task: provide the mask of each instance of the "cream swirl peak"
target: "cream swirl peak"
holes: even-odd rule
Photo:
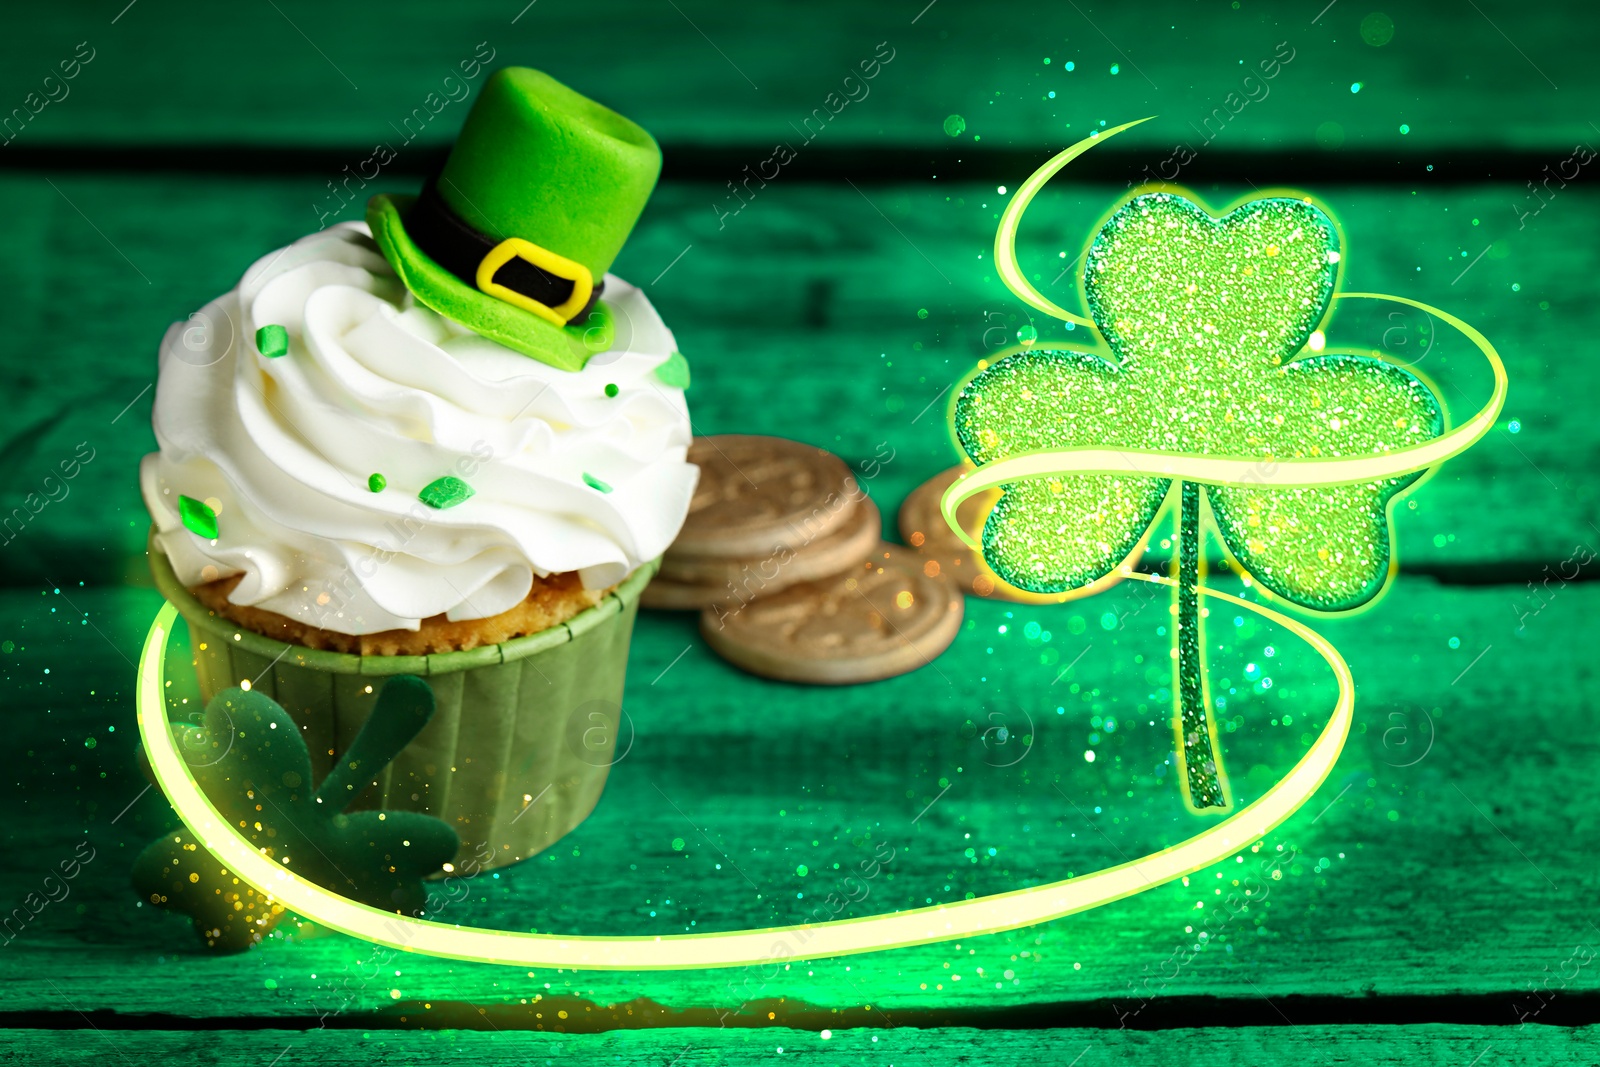
[[[229,599],[346,635],[418,628],[421,620],[443,614],[453,621],[493,617],[527,598],[535,577],[576,570],[588,588],[607,587],[667,549],[687,514],[698,470],[685,461],[691,430],[683,393],[656,373],[675,353],[674,338],[641,291],[609,275],[604,296],[617,321],[617,345],[577,372],[559,370],[481,337],[414,302],[358,222],[315,233],[253,264],[237,288],[169,330],[162,344],[153,422],[160,449],[141,462],[142,494],[157,527],[156,542],[186,586],[242,574]],[[288,353],[273,359],[257,353],[257,330],[279,325],[287,332]],[[215,538],[185,522],[180,497],[203,503],[215,514]],[[424,491],[447,476],[471,488],[465,501]]]

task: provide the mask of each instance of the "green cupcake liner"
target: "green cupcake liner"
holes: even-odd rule
[[[434,691],[438,707],[432,720],[355,801],[351,808],[423,812],[444,819],[463,841],[457,865],[470,871],[503,866],[533,856],[566,835],[595,808],[616,753],[628,650],[640,594],[660,564],[656,560],[639,568],[598,604],[547,630],[477,649],[426,656],[366,656],[317,650],[278,641],[243,628],[205,607],[179,582],[166,557],[152,541],[149,554],[156,585],[188,623],[202,700],[244,681],[277,701],[299,725],[319,781],[353,741],[371,712],[385,676],[404,673],[423,677]]]

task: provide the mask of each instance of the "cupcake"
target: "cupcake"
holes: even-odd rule
[[[425,812],[446,820],[462,838],[462,853],[503,865],[535,854],[585,818],[599,797],[617,740],[627,649],[640,593],[686,516],[698,472],[685,458],[692,433],[683,394],[688,371],[670,333],[642,291],[606,272],[643,208],[660,170],[659,148],[643,129],[534,70],[509,67],[489,79],[444,167],[418,196],[374,196],[366,220],[319,231],[257,261],[236,287],[166,334],[153,419],[159,449],[141,462],[141,490],[153,520],[150,559],[158,585],[188,621],[203,700],[232,685],[266,691],[294,717],[323,776],[369,717],[383,675],[421,675],[438,698],[435,718],[368,789],[357,806]]]

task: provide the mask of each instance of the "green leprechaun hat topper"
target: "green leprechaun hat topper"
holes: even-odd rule
[[[531,68],[511,67],[498,70],[485,85],[440,173],[416,197],[381,194],[369,201],[367,216],[374,238],[401,280],[422,304],[506,346],[564,370],[580,370],[589,357],[612,346],[612,317],[600,298],[604,276],[643,210],[661,169],[660,147],[639,125]]]

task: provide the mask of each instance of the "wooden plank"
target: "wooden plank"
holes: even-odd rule
[[[829,1030],[828,1035],[777,1028],[758,1030],[628,1030],[591,1036],[506,1032],[392,1032],[316,1031],[297,1033],[221,1030],[202,1032],[120,1030],[63,1032],[21,1030],[8,1032],[0,1063],[98,1064],[118,1052],[133,1062],[179,1062],[197,1065],[267,1062],[281,1054],[284,1064],[375,1065],[428,1063],[443,1067],[487,1062],[557,1062],[578,1055],[596,1062],[670,1063],[684,1067],[727,1067],[770,1062],[778,1054],[797,1063],[884,1062],[906,1067],[940,1067],[955,1063],[977,1067],[1001,1067],[1041,1057],[1064,1064],[1081,1053],[1085,1067],[1112,1062],[1181,1062],[1202,1067],[1224,1067],[1291,1062],[1313,1067],[1359,1063],[1382,1067],[1422,1062],[1467,1063],[1487,1049],[1554,1067],[1592,1063],[1600,1044],[1596,1029],[1535,1026],[1509,1033],[1502,1027],[1428,1025],[1387,1027],[1277,1027],[1163,1031],[1159,1032],[1055,1030],[1023,1031],[949,1029]]]
[[[1571,41],[1585,11],[1563,4],[1514,7],[1500,0],[1475,10],[1425,4],[1392,11],[1392,36],[1380,46],[1362,36],[1368,8],[1342,4],[1322,13],[1248,4],[1232,10],[1192,6],[987,4],[981,10],[910,0],[887,6],[843,2],[768,5],[619,3],[571,4],[367,2],[330,7],[305,0],[221,7],[188,0],[123,9],[115,0],[89,9],[68,5],[35,10],[0,43],[0,111],[40,109],[14,136],[14,145],[319,145],[346,148],[356,169],[376,142],[447,144],[466,109],[449,99],[475,93],[483,78],[460,79],[477,54],[541,67],[629,114],[667,143],[751,146],[755,150],[804,137],[803,119],[824,130],[812,143],[831,151],[871,146],[949,147],[943,124],[951,113],[966,118],[963,145],[1057,147],[1097,126],[1157,113],[1161,120],[1130,136],[1158,166],[1178,142],[1200,151],[1425,152],[1451,149],[1564,151],[1596,136],[1581,103],[1600,93],[1600,74]],[[870,82],[845,82],[876,55],[893,57]],[[55,68],[80,53],[94,58],[65,83]]]
[[[959,458],[948,431],[949,387],[1029,320],[988,266],[1000,198],[991,187],[931,184],[873,189],[775,182],[731,218],[723,190],[696,183],[662,187],[618,264],[618,272],[645,284],[693,362],[692,410],[697,432],[762,432],[815,441],[855,461],[894,450],[874,490],[888,517],[914,485]],[[6,510],[21,508],[30,492],[41,509],[8,544],[10,582],[143,580],[146,515],[135,484],[136,458],[154,447],[148,424],[156,348],[167,326],[232,285],[253,259],[315,227],[317,187],[303,177],[268,180],[10,175],[0,179],[20,223],[0,234],[0,283],[19,295],[8,325],[14,360],[7,381],[13,424],[0,485]],[[1574,356],[1600,328],[1600,311],[1587,296],[1586,250],[1600,243],[1600,195],[1574,185],[1518,231],[1508,206],[1516,189],[1496,186],[1409,191],[1334,187],[1320,192],[1343,221],[1349,250],[1345,287],[1407,294],[1465,315],[1499,344],[1514,382],[1500,430],[1417,490],[1396,524],[1401,564],[1426,571],[1528,580],[1598,535],[1600,489],[1590,477],[1600,430],[1576,399],[1596,387],[1592,362]],[[1379,314],[1338,313],[1351,341],[1387,351],[1431,376],[1457,418],[1469,414],[1488,395],[1489,378],[1461,339],[1442,335],[1430,351],[1425,316],[1389,307]],[[1024,220],[1021,255],[1043,291],[1075,307],[1071,275],[1062,276],[1088,229],[1119,191],[1063,181]],[[44,479],[76,455],[87,457],[61,500],[48,501]],[[1042,337],[1080,338],[1039,317]],[[781,404],[770,391],[773,369],[787,376]],[[1243,189],[1204,191],[1219,204]]]
[[[761,970],[634,974],[526,972],[419,957],[388,961],[369,946],[320,930],[287,926],[254,952],[224,959],[202,957],[184,919],[150,912],[126,887],[130,858],[171,819],[137,773],[129,698],[133,656],[156,603],[150,592],[108,589],[0,593],[17,762],[5,785],[9,863],[0,874],[0,900],[14,907],[86,838],[95,851],[62,903],[45,908],[0,953],[0,1012],[51,1010],[59,999],[119,1012],[303,1018],[412,1008],[438,999],[523,1016],[532,1002],[577,1016],[648,998],[663,1013],[823,1014],[990,1012],[1090,1003],[1134,1005],[1176,998],[1487,996],[1509,1017],[1534,1005],[1530,992],[1595,940],[1587,888],[1600,828],[1580,816],[1600,800],[1592,770],[1600,740],[1571,726],[1593,687],[1586,624],[1600,604],[1600,585],[1580,582],[1547,591],[1548,606],[1518,629],[1512,589],[1453,588],[1410,577],[1365,615],[1316,625],[1348,656],[1358,687],[1357,723],[1342,760],[1318,796],[1255,853],[1108,907],[1039,927],[949,944]],[[671,933],[799,922],[880,844],[896,854],[851,916],[1027,886],[1144,854],[1195,831],[1170,782],[1162,603],[1135,612],[1120,590],[1085,603],[1035,609],[969,602],[969,628],[934,666],[889,682],[822,692],[742,676],[709,653],[682,616],[645,615],[636,631],[626,712],[637,737],[588,822],[540,858],[476,881],[459,920],[566,933]],[[1304,646],[1219,613],[1211,620],[1213,685],[1229,700],[1222,746],[1238,794],[1246,800],[1271,784],[1310,742],[1334,696],[1328,672]],[[1249,869],[1283,871],[1264,907],[1197,939],[1202,904]],[[1035,739],[1020,761],[983,731],[999,723]],[[1580,967],[1565,986],[1574,997],[1595,995],[1593,970]],[[1124,630],[1104,630],[1101,615],[1130,607]]]

